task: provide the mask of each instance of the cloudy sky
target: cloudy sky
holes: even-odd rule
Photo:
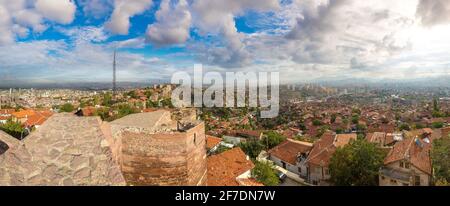
[[[158,79],[170,79],[172,73],[180,70],[191,71],[195,63],[201,63],[209,71],[279,71],[283,82],[295,82],[344,78],[405,79],[450,75],[450,0],[226,0],[0,0],[0,82],[33,82],[37,83],[70,82],[94,82],[110,81],[113,49],[118,48],[119,80],[140,82]]]

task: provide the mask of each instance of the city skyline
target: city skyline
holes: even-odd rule
[[[215,0],[138,0],[124,4],[125,0],[63,0],[21,0],[12,2],[0,0],[0,80],[4,86],[25,83],[30,85],[87,82],[111,82],[113,54],[114,49],[118,49],[117,82],[146,82],[154,80],[168,80],[175,71],[191,71],[195,63],[203,64],[208,71],[279,71],[282,82],[307,82],[354,79],[361,79],[369,81],[404,81],[418,79],[449,79],[450,47],[448,36],[450,32],[450,1],[412,0],[362,2],[354,0],[270,0],[250,1],[246,0],[230,2]]]

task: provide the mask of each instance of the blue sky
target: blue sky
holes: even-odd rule
[[[119,81],[144,82],[157,79],[169,79],[175,71],[191,71],[194,64],[203,64],[206,71],[279,71],[283,82],[297,82],[348,78],[395,79],[448,76],[450,63],[450,2],[445,0],[399,0],[394,2],[387,0],[359,1],[355,0],[143,0],[20,0],[12,2],[8,0],[0,0],[0,80],[7,82],[59,83],[64,82],[110,82],[113,49],[117,48],[119,52]]]

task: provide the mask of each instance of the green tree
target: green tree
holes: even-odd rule
[[[60,112],[69,112],[69,113],[74,111],[75,109],[73,105],[69,103],[67,103],[63,105],[60,107]]]
[[[314,119],[312,123],[313,123],[314,126],[321,126],[322,124],[322,122],[320,120],[316,119]]]
[[[422,129],[426,127],[424,125],[420,123],[416,123],[415,125],[415,129]]]
[[[450,187],[450,160],[449,162],[450,156],[450,134],[448,137],[444,137],[440,139],[437,139],[433,141],[433,146],[431,151],[431,155],[432,163],[434,171],[434,178],[439,185],[449,185]]]
[[[336,114],[332,114],[331,117],[330,121],[331,119],[331,123],[335,123],[337,116]]]
[[[399,130],[402,131],[404,130],[409,131],[411,130],[410,126],[406,123],[404,123],[400,125]]]
[[[286,137],[278,133],[273,131],[268,131],[265,136],[261,141],[263,142],[260,142],[266,146],[266,149],[270,149],[278,145],[286,140]]]
[[[443,128],[444,127],[444,123],[442,122],[435,122],[433,123],[432,124],[432,128]]]
[[[330,181],[338,186],[374,186],[378,185],[378,173],[379,169],[383,164],[383,160],[385,156],[385,152],[384,152],[374,144],[368,142],[364,140],[351,141],[348,145],[337,149],[330,160],[329,171],[331,176]]]
[[[26,134],[27,136],[26,130],[25,130],[20,122],[14,121],[12,119],[8,119],[6,123],[4,124],[0,124],[0,129],[12,136],[18,139],[23,138]]]
[[[107,107],[111,107],[113,103],[112,96],[113,95],[109,92],[108,92],[104,94],[103,97],[102,105]]]
[[[356,114],[352,116],[352,123],[354,124],[358,124],[360,116],[359,118],[359,115],[356,115]]]
[[[279,185],[280,181],[277,175],[277,173],[274,166],[269,162],[261,162],[257,161],[254,168],[252,169],[251,174],[253,178],[262,183],[266,186],[275,186]]]
[[[125,104],[124,105],[120,105],[119,108],[118,113],[118,117],[116,118],[121,118],[126,116],[132,114],[136,113],[135,109],[130,106],[131,105]]]
[[[245,142],[241,142],[239,145],[239,146],[250,158],[254,159],[258,158],[257,157],[261,152],[264,148],[264,146],[261,142],[254,138],[250,138]]]
[[[109,108],[99,108],[95,110],[94,115],[95,116],[99,116],[102,120],[106,121],[110,119],[108,118],[111,118]]]
[[[363,124],[357,124],[356,128],[357,132],[357,133],[362,134],[360,133],[365,133],[366,129],[367,131],[367,126]]]
[[[135,91],[134,90],[129,92],[127,94],[125,94],[131,98],[136,99],[138,98],[138,97]]]
[[[161,103],[163,107],[174,108],[174,104],[173,106],[172,102],[170,98],[169,99],[165,99],[161,101]]]
[[[154,93],[150,90],[146,90],[144,93],[147,98],[150,98],[153,94]]]

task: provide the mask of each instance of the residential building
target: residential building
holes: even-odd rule
[[[384,166],[380,169],[379,180],[379,186],[429,186],[432,181],[432,167],[430,155],[431,145],[432,147],[431,140],[427,135],[430,135],[419,131],[418,130],[407,134],[407,138],[403,141],[396,143],[391,151],[389,152],[384,161]],[[423,135],[414,135],[421,133]]]
[[[350,141],[358,139],[356,133],[348,134],[338,134],[327,132],[315,143],[305,162],[308,166],[308,182],[314,185],[319,185],[323,186],[330,185],[329,181],[330,175],[329,171],[329,167],[330,160],[337,148],[342,147],[349,143]]]
[[[303,178],[307,178],[308,173],[307,172],[307,167],[306,160],[313,146],[311,143],[304,142],[288,139],[279,145],[275,147],[269,151],[269,159],[277,165],[289,171],[298,175]]]
[[[239,186],[248,185],[248,182],[256,182],[251,179],[251,171],[254,167],[254,164],[250,161],[248,156],[238,147],[232,149],[219,154],[213,155],[208,157],[208,175],[207,186]]]
[[[215,152],[219,147],[222,141],[222,139],[214,136],[208,135],[206,135],[206,148],[208,152],[208,154],[211,154]]]

